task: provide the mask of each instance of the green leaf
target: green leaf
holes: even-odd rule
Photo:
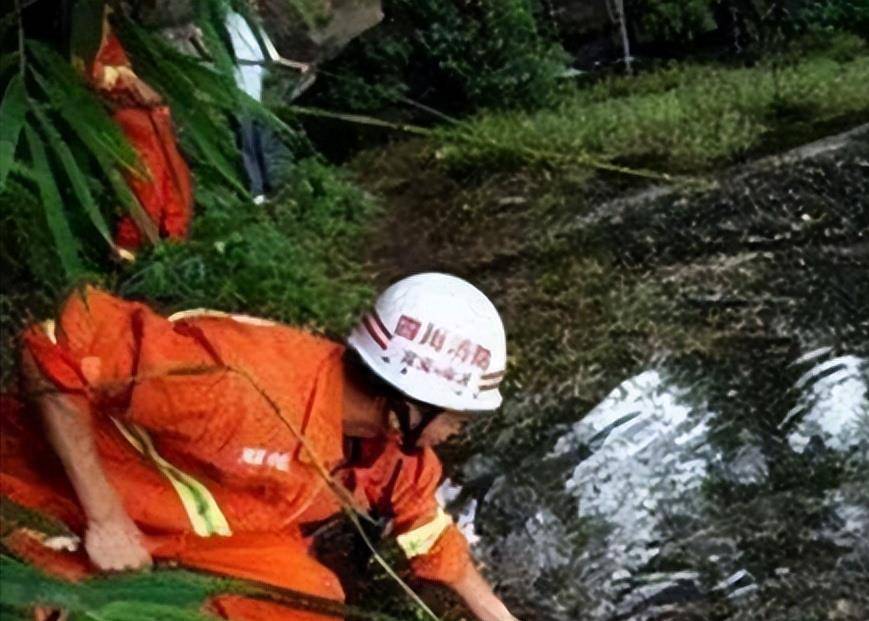
[[[55,183],[43,142],[32,127],[25,125],[25,133],[33,161],[33,171],[40,195],[47,223],[52,234],[61,264],[68,277],[72,279],[79,275],[83,271],[78,254],[78,243],[72,232],[63,209],[62,199],[59,191]]]
[[[222,176],[227,183],[244,195],[247,191],[240,182],[237,170],[224,156],[218,142],[209,139],[206,131],[201,131],[203,119],[186,114],[179,114],[180,119],[187,125],[195,129],[190,132],[190,138],[196,146],[200,156],[213,166]]]
[[[126,182],[117,168],[110,162],[98,156],[97,160],[121,204],[131,216],[140,230],[152,245],[159,241],[159,233],[154,223]]]
[[[103,32],[105,4],[104,0],[77,0],[72,3],[70,37],[70,52],[74,63],[79,63],[86,68],[90,67],[101,45]]]
[[[7,175],[12,165],[20,131],[24,124],[28,108],[27,95],[21,74],[16,74],[10,81],[5,92],[0,108],[0,189],[4,188]]]
[[[121,175],[119,168],[131,174],[145,175],[137,155],[116,123],[105,112],[100,102],[82,86],[77,76],[71,71],[60,70],[51,63],[59,57],[52,51],[38,44],[31,44],[32,50],[37,50],[36,55],[41,59],[40,66],[48,63],[50,67],[47,78],[35,69],[31,68],[33,76],[74,134],[85,144],[107,178],[116,198],[134,220],[147,239],[152,243],[156,243],[160,236],[154,224]]]
[[[107,113],[102,103],[86,86],[81,78],[63,57],[44,45],[33,41],[28,41],[27,48],[32,57],[30,72],[47,97],[50,104],[64,119],[75,133],[93,150],[97,150],[112,161],[131,171],[142,171],[136,153],[117,124]]]
[[[9,71],[14,67],[16,71],[19,71],[20,59],[20,53],[17,51],[11,52],[11,51],[0,56],[0,79]]]
[[[70,181],[73,190],[79,202],[87,214],[93,225],[112,248],[115,246],[106,221],[91,193],[86,177],[82,172],[69,148],[63,140],[60,134],[43,111],[34,106],[33,112],[41,125],[44,133],[48,138],[50,146],[60,161]]]

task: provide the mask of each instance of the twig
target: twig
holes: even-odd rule
[[[487,136],[479,137],[472,134],[451,130],[449,136],[458,141],[474,144],[491,146],[506,150],[510,149],[523,153],[530,161],[550,161],[570,163],[590,168],[626,175],[674,183],[679,182],[687,185],[700,184],[701,180],[645,169],[634,168],[611,163],[583,153],[572,154],[544,151],[525,146],[516,147],[512,146],[508,147]],[[384,128],[427,137],[444,137],[444,132],[409,124],[396,123],[366,115],[334,112],[317,108],[298,106],[287,106],[285,110],[301,115],[333,119],[357,124]]]
[[[436,132],[426,128],[409,124],[395,123],[370,116],[358,114],[336,112],[315,108],[291,105],[284,108],[288,111],[299,115],[333,119],[356,124],[378,127],[400,131],[417,135],[430,136],[434,136]]]
[[[439,621],[439,617],[431,610],[419,596],[395,571],[377,550],[366,533],[359,520],[360,516],[371,519],[364,510],[360,509],[354,498],[349,491],[332,478],[300,431],[284,417],[278,404],[255,381],[248,373],[227,365],[226,369],[237,373],[248,381],[270,406],[279,418],[293,434],[308,454],[317,471],[335,493],[343,510],[356,529],[378,563],[420,609],[428,616],[435,621]]]
[[[25,44],[25,40],[23,22],[23,14],[20,0],[15,0],[15,9],[17,14],[18,24],[18,37],[19,59],[19,70],[22,77],[23,78],[26,68]]]

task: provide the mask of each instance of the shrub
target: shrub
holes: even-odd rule
[[[546,40],[538,29],[532,0],[484,0],[470,4],[459,0],[385,0],[386,22],[370,31],[352,44],[321,79],[321,85],[315,90],[317,103],[339,109],[372,110],[392,105],[405,96],[448,110],[485,107],[532,107],[547,102],[557,90],[557,78],[564,71],[565,55],[559,46]]]
[[[357,258],[363,242],[365,226],[375,210],[373,202],[332,168],[318,159],[308,158],[291,165],[286,188],[266,208],[241,201],[215,202],[196,218],[192,238],[183,244],[163,243],[133,265],[119,280],[118,289],[122,294],[157,301],[170,310],[203,307],[254,314],[321,329],[336,335],[342,334],[370,295]]]
[[[825,2],[811,2],[799,12],[799,16],[808,28],[816,30],[839,30],[850,31],[864,37],[869,36],[869,3],[864,0],[829,0]]]
[[[715,31],[729,39],[738,39],[740,45],[765,47],[772,52],[784,43],[807,33],[836,32],[848,31],[866,36],[869,31],[869,4],[861,0],[828,0],[820,2],[805,0],[638,0],[628,4],[628,20],[633,22],[643,38],[680,44],[683,48],[686,43],[699,43],[704,34]]]
[[[643,0],[631,11],[637,13],[640,28],[656,40],[673,41],[694,41],[704,33],[716,27],[713,10],[716,0]]]

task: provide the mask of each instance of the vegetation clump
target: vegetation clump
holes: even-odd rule
[[[869,53],[860,41],[850,38],[861,52],[843,61],[823,56],[807,58],[786,66],[764,64],[749,68],[730,68],[705,65],[676,65],[634,77],[613,77],[564,97],[557,105],[531,113],[515,112],[486,112],[444,132],[446,144],[439,153],[445,164],[463,169],[483,170],[517,166],[528,163],[559,166],[581,165],[588,155],[602,161],[646,165],[661,171],[682,172],[705,171],[722,164],[737,161],[766,144],[797,143],[840,118],[852,122],[869,117]]]
[[[549,103],[559,90],[559,77],[564,71],[567,58],[558,43],[545,36],[545,29],[537,19],[537,3],[531,0],[484,1],[471,3],[454,0],[385,0],[383,9],[387,19],[383,25],[362,36],[330,67],[315,92],[314,102],[325,107],[357,111],[372,111],[403,104],[410,99],[451,112],[477,108],[527,108]]]
[[[264,207],[241,201],[213,205],[198,214],[191,239],[184,244],[162,243],[118,276],[117,289],[124,295],[155,301],[170,309],[207,307],[253,314],[325,331],[338,337],[347,330],[371,295],[359,258],[367,228],[376,209],[374,201],[332,167],[314,156],[289,165],[286,187]]]

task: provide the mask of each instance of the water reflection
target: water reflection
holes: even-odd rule
[[[787,582],[807,567],[789,566],[767,567],[763,542],[754,540],[755,532],[775,532],[788,545],[818,544],[843,547],[829,571],[869,578],[869,484],[865,478],[869,445],[869,397],[867,393],[867,360],[854,356],[834,356],[830,349],[815,349],[793,363],[797,369],[807,368],[793,387],[800,394],[794,407],[782,417],[780,427],[765,438],[743,430],[736,448],[722,449],[711,434],[719,415],[664,370],[649,370],[625,381],[560,437],[547,455],[531,457],[513,473],[496,478],[483,497],[480,508],[487,530],[477,549],[520,609],[538,619],[656,619],[681,611],[710,610],[697,605],[716,606],[733,618],[752,618],[761,587]],[[782,471],[799,473],[801,468],[832,473],[812,511],[788,506],[790,496],[782,490]],[[790,518],[806,527],[800,512],[816,515],[811,532],[791,532]],[[480,464],[468,466],[479,474]]]

